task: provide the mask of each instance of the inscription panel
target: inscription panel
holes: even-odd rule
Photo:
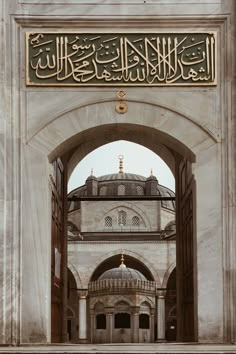
[[[117,33],[53,33],[49,32],[33,33],[27,32],[26,37],[26,84],[30,86],[96,86],[100,85],[111,86],[154,86],[187,85],[195,86],[208,85],[216,85],[216,33],[131,33],[127,34]]]

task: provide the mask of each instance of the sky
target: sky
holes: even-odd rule
[[[74,170],[68,182],[68,192],[84,184],[87,178],[91,173],[91,169],[93,169],[93,175],[97,177],[107,174],[115,173],[119,173],[119,155],[123,155],[123,165],[124,172],[138,174],[146,177],[150,176],[151,170],[152,169],[160,184],[165,186],[174,191],[175,189],[175,181],[172,173],[169,168],[159,156],[141,145],[121,140],[104,145],[93,151],[84,158],[81,161]]]

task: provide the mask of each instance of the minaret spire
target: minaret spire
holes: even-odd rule
[[[119,161],[119,173],[122,174],[123,172],[123,162],[124,156],[123,155],[119,155],[118,157]]]
[[[121,254],[121,263],[119,267],[122,268],[126,268],[126,265],[124,263],[124,256],[125,255]]]

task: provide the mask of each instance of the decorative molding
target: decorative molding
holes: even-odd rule
[[[71,244],[136,244],[155,243],[163,243],[167,244],[171,243],[176,244],[176,241],[174,240],[140,240],[135,241],[131,240],[127,240],[121,241],[122,240],[112,241],[113,240],[107,241],[97,241],[75,240],[68,240],[68,243]]]
[[[79,299],[86,299],[88,295],[88,289],[79,289],[78,291],[77,289],[77,294]]]
[[[114,292],[123,292],[124,290],[128,292],[129,291],[133,291],[137,292],[142,291],[149,292],[154,294],[156,289],[156,283],[152,281],[145,280],[131,279],[103,279],[101,280],[93,281],[88,284],[88,289],[89,293],[96,292],[96,293],[102,291],[108,291],[109,293]]]
[[[156,290],[156,294],[158,299],[164,299],[166,295],[167,291],[167,289],[161,288],[162,289],[159,288],[157,289]]]
[[[116,105],[115,109],[117,113],[122,114],[123,114],[127,113],[128,109],[128,106],[126,102],[122,101],[118,101],[116,104]]]
[[[52,191],[53,188],[56,184],[56,180],[55,171],[52,164],[50,163],[48,163],[49,177],[49,186]]]

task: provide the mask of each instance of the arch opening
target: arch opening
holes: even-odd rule
[[[183,215],[179,212],[183,206],[181,203],[185,199],[185,193],[191,194],[188,198],[188,205],[190,205],[190,213],[194,211],[193,188],[189,186],[194,180],[191,169],[191,164],[195,159],[194,154],[183,144],[162,132],[154,130],[150,128],[131,124],[116,124],[115,126],[110,125],[89,129],[72,137],[64,144],[51,153],[49,159],[55,158],[55,154],[64,152],[61,158],[66,167],[67,173],[66,182],[71,174],[76,164],[94,148],[115,140],[123,139],[135,142],[147,147],[159,155],[168,165],[176,179],[177,206],[177,212],[178,226],[177,235],[181,235],[181,228],[184,224]],[[183,315],[183,323],[179,325],[178,340],[183,340],[192,341],[195,337],[195,330],[194,326],[196,313],[194,308],[193,279],[194,275],[193,266],[193,239],[188,247],[192,250],[191,256],[186,256],[189,260],[186,266],[191,267],[191,298],[192,304]],[[102,203],[105,192],[99,194],[99,189],[96,185],[96,177],[91,176],[86,185],[86,192],[80,200],[80,206],[84,204],[91,205],[92,200],[91,197],[97,197],[96,201]],[[93,231],[77,230],[77,239],[71,241],[83,244],[85,235],[88,242],[102,242],[107,244],[101,231],[97,230],[95,234],[91,235]],[[136,269],[142,273],[149,282],[154,282],[155,278],[146,265],[136,261],[132,256],[126,255],[126,266]],[[100,275],[118,264],[118,256],[115,255],[109,258],[109,261],[105,260],[97,267],[91,277],[90,281],[95,282],[98,280]],[[112,216],[108,215],[103,219],[103,225],[107,230],[113,227],[113,220]],[[179,275],[177,280],[179,292],[179,301],[183,305],[185,300],[181,288],[183,284],[180,279],[183,277]],[[166,241],[170,236],[170,242],[174,240],[175,231],[166,229],[165,232],[160,233],[160,239],[167,236]],[[120,218],[118,216],[118,226],[122,227],[126,225],[127,217],[121,214],[125,210],[120,210]],[[151,177],[150,181],[146,181],[145,189],[150,191],[149,194],[152,195],[153,186],[156,182]],[[191,333],[184,334],[186,327],[184,322],[188,316],[192,322]],[[151,341],[160,334],[157,329],[157,336],[154,329],[155,322],[148,336],[148,341]],[[164,214],[164,209],[168,210],[168,204],[157,200],[158,209]],[[140,226],[140,218],[136,215],[132,215],[131,222],[135,223],[135,229]],[[118,197],[124,198],[126,189],[121,182],[122,190],[117,187]],[[93,342],[96,336],[87,329],[86,340]],[[153,242],[156,236],[155,234],[150,241],[144,234],[143,229],[139,240]],[[186,242],[180,240],[177,250],[177,258],[180,259],[182,250],[181,244]],[[147,194],[138,192],[142,186],[136,186],[136,191],[140,198],[147,198]],[[162,193],[159,187],[154,194],[157,198]],[[192,232],[191,237],[193,237],[194,224],[194,220],[191,219]],[[115,242],[116,235],[113,233],[110,242]],[[134,341],[140,340],[129,335],[129,340]],[[184,265],[180,266],[179,274],[182,274]],[[167,217],[173,219],[174,214],[169,213]],[[118,236],[118,240],[122,242],[121,233]],[[129,241],[130,235],[126,235],[127,239],[123,239],[125,241]],[[167,198],[173,198],[172,195],[167,193]],[[175,205],[172,199],[172,205],[175,209]],[[147,215],[148,213],[146,207],[144,209]],[[171,221],[168,218],[166,225]],[[95,133],[95,138],[91,138]],[[83,288],[87,285],[83,283]],[[87,223],[89,226],[89,219]]]
[[[120,264],[121,257],[120,253],[118,254],[113,256],[105,260],[100,264],[96,268],[93,272],[91,276],[90,281],[94,281],[98,280],[99,277],[108,270],[118,267]],[[148,279],[146,280],[154,281],[154,277],[151,272],[147,267],[145,264],[131,256],[126,254],[125,257],[125,263],[126,267],[138,270],[141,273]]]

